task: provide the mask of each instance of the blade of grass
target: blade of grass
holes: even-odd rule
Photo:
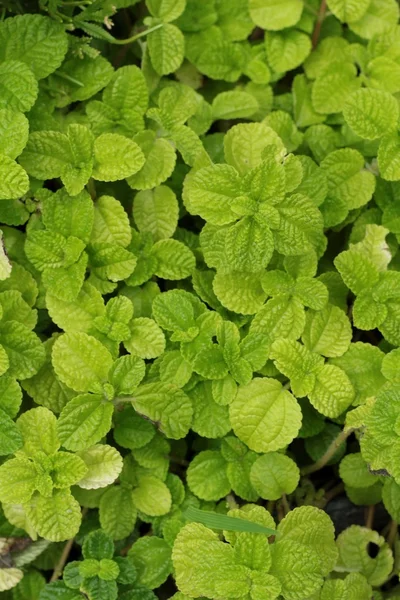
[[[200,523],[212,529],[216,529],[240,532],[257,533],[267,534],[268,536],[275,535],[277,531],[254,522],[217,513],[202,510],[192,507],[188,507],[184,513],[184,515],[188,520]]]

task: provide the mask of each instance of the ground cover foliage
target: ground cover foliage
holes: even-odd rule
[[[0,598],[6,600],[370,600],[399,599],[400,544],[397,529],[400,517],[400,143],[399,132],[400,68],[399,4],[394,0],[19,0],[3,0],[0,20]]]

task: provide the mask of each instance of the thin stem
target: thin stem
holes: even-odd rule
[[[282,502],[278,502],[277,505],[277,517],[279,522],[281,522],[285,516],[284,508]]]
[[[398,531],[398,525],[396,521],[392,520],[390,526],[388,535],[387,540],[389,547],[393,547],[396,540],[397,535]]]
[[[55,568],[51,577],[50,582],[54,582],[60,577],[63,571],[65,565],[67,561],[74,542],[75,538],[71,538],[66,544],[64,548],[60,558]]]
[[[302,475],[313,473],[321,469],[326,466],[326,465],[333,456],[342,443],[343,443],[352,432],[352,428],[347,430],[342,430],[334,440],[333,440],[323,456],[317,461],[314,464],[304,468],[301,471]]]
[[[286,494],[282,494],[281,500],[285,515],[287,515],[290,511],[290,507]]]
[[[160,23],[153,27],[145,30],[137,34],[136,34],[129,38],[120,40],[118,39],[114,39],[113,43],[116,44],[120,45],[124,45],[132,43],[149,34],[163,27],[163,23]]]
[[[190,463],[186,460],[182,458],[178,457],[174,455],[170,455],[169,458],[169,460],[173,463],[177,464],[181,466],[188,467]]]
[[[375,505],[371,505],[367,507],[366,512],[365,526],[370,529],[373,529],[374,518],[375,512]]]
[[[320,36],[322,24],[324,19],[325,19],[327,7],[327,0],[322,0],[318,13],[317,18],[312,36],[312,45],[314,49],[317,46]]]
[[[325,498],[326,504],[332,500],[332,499],[341,494],[344,490],[344,486],[343,482],[341,482],[338,484],[325,494]]]
[[[62,573],[69,556],[71,550],[75,540],[75,537],[69,540],[68,540],[64,547],[63,551],[58,562],[57,563],[50,580],[50,582],[56,581],[60,577]],[[89,510],[85,507],[82,511],[82,521]]]

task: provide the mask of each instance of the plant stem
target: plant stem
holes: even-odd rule
[[[286,494],[282,494],[281,500],[285,515],[287,515],[290,511],[290,507]]]
[[[145,36],[148,34],[153,32],[163,27],[163,23],[162,23],[150,28],[145,30],[137,34],[136,34],[129,38],[120,40],[118,39],[114,39],[114,44],[120,45],[124,45],[132,43]]]
[[[338,484],[325,494],[325,502],[326,504],[332,500],[332,499],[341,494],[344,490],[344,486],[343,482],[341,482]]]
[[[318,13],[317,18],[312,36],[312,45],[314,49],[317,45],[319,40],[322,24],[324,19],[325,19],[327,7],[327,0],[322,0]]]
[[[367,507],[366,512],[365,526],[370,529],[373,529],[373,525],[375,512],[375,505],[371,505]]]
[[[64,548],[60,558],[55,568],[51,577],[50,582],[56,581],[61,575],[63,571],[65,565],[67,561],[74,542],[75,538],[71,538],[73,539],[68,540]]]
[[[390,526],[388,535],[387,540],[388,545],[392,548],[393,547],[396,540],[397,535],[398,531],[398,525],[396,521],[392,520]]]
[[[63,551],[58,562],[55,567],[52,575],[50,581],[51,582],[58,580],[62,573],[69,556],[71,550],[75,540],[75,537],[69,540],[68,540],[64,547]],[[87,515],[88,509],[84,508],[82,511],[82,519]]]
[[[305,467],[301,471],[302,475],[313,473],[323,468],[329,461],[333,456],[339,447],[347,438],[351,434],[353,430],[351,429],[345,430],[343,429],[334,440],[333,440],[323,456],[317,461],[312,465]]]

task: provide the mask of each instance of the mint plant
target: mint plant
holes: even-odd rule
[[[387,600],[399,597],[400,458],[400,236],[400,49],[398,0],[40,0],[3,0],[0,15],[0,600],[192,600]]]

